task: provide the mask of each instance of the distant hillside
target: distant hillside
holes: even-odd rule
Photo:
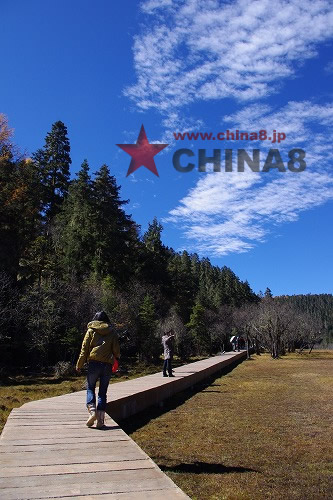
[[[284,302],[287,302],[301,311],[309,314],[312,316],[321,320],[324,327],[323,332],[324,344],[333,344],[333,294],[308,294],[306,295],[279,296],[278,299]]]

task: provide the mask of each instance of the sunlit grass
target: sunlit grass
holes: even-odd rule
[[[152,458],[193,500],[252,499],[319,499],[332,498],[333,484],[332,450],[333,434],[332,416],[333,412],[333,352],[316,351],[310,354],[291,354],[279,360],[272,360],[268,354],[255,358],[251,361],[245,361],[232,371],[185,401],[178,396],[179,406],[175,406],[175,401],[169,401],[163,414],[153,414],[153,418],[148,424],[132,433],[132,437]]]

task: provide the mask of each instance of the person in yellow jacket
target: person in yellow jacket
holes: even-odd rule
[[[76,366],[76,370],[79,374],[86,361],[88,363],[87,382],[87,398],[86,402],[89,415],[86,425],[90,428],[97,419],[96,428],[104,428],[104,421],[107,397],[106,395],[112,371],[112,367],[114,363],[118,364],[118,360],[120,353],[118,338],[117,334],[111,329],[109,317],[102,311],[97,313],[93,319],[87,326],[88,329],[83,340],[81,351]],[[96,397],[95,392],[96,384],[99,379],[98,403],[96,409]]]

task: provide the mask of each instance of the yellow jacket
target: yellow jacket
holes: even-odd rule
[[[87,324],[88,329],[83,340],[80,354],[76,366],[78,370],[82,368],[84,364],[89,361],[98,361],[113,364],[114,358],[119,358],[120,352],[118,337],[116,333],[112,331],[108,324],[100,321],[93,321]]]

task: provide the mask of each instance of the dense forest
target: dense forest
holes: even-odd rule
[[[97,310],[107,310],[121,339],[122,355],[149,361],[157,360],[161,351],[161,333],[172,325],[177,333],[176,344],[177,353],[183,360],[194,354],[211,354],[230,347],[230,335],[241,334],[258,350],[267,347],[275,358],[284,352],[332,330],[332,295],[273,298],[268,288],[263,296],[254,293],[247,281],[243,282],[227,267],[213,266],[209,260],[187,252],[177,252],[162,243],[163,227],[156,218],[151,221],[146,232],[141,234],[139,226],[125,210],[127,201],[120,198],[120,188],[107,165],[103,165],[92,175],[87,159],[83,161],[74,179],[70,177],[70,144],[66,127],[61,121],[54,123],[41,148],[28,158],[21,154],[12,142],[12,132],[4,115],[0,115],[0,305],[2,323],[0,333],[1,367],[35,366],[42,367],[53,365],[60,360],[73,362],[78,353],[86,325]]]

